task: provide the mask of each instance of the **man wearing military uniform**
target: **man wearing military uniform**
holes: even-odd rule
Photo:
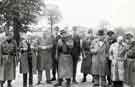
[[[13,35],[14,34],[10,33],[5,37],[7,37],[5,41],[2,42],[1,47],[1,52],[0,50],[1,54],[1,58],[0,61],[1,59],[0,64],[0,73],[1,87],[3,87],[4,82],[7,81],[8,83],[8,87],[12,87],[11,83],[13,79],[14,80],[15,80],[16,72],[16,56],[15,58],[16,54],[16,47],[17,49],[16,45],[17,47],[15,40],[13,40]]]

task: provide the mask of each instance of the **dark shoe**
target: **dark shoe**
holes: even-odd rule
[[[38,81],[37,85],[40,85],[41,83],[42,82]]]
[[[49,81],[56,81],[56,78],[53,78]]]
[[[57,83],[53,86],[57,87],[58,86],[62,86],[62,83]]]
[[[45,82],[49,84],[53,83],[49,80],[47,81]]]

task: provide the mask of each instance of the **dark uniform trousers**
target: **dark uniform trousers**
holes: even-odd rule
[[[79,56],[76,55],[72,55],[73,59],[73,81],[76,81],[76,75],[77,65],[79,57]]]
[[[55,56],[55,53],[52,53],[52,58],[53,62],[52,66],[53,64],[52,73],[53,77],[52,80],[56,80],[56,73],[58,73],[58,62]]]
[[[30,43],[28,43],[28,50],[27,51],[28,55],[27,53],[28,57],[28,62],[29,72],[27,73],[24,73],[23,76],[23,86],[26,87],[27,87],[27,81],[28,75],[29,73],[29,85],[32,86],[33,84],[33,78],[32,65],[32,54],[30,46]]]
[[[28,59],[29,71],[29,73],[25,73],[23,73],[23,86],[26,87],[27,87],[27,82],[28,74],[29,74],[29,85],[33,86],[31,85],[33,85],[33,76],[32,72],[33,74],[32,69],[32,57],[29,56]]]

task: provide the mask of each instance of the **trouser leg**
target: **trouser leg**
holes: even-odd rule
[[[109,73],[109,75],[107,75],[108,84],[111,85],[112,81],[111,80],[111,61],[109,59],[108,61]]]
[[[23,73],[23,87],[27,87],[27,73]]]
[[[67,80],[67,87],[71,87],[70,86],[71,79],[69,78],[65,79]]]
[[[49,81],[50,81],[50,69],[46,69],[46,80]]]
[[[42,70],[38,70],[38,83],[40,83],[42,79],[42,73],[43,71]]]
[[[8,80],[7,83],[8,83],[8,87],[12,87],[11,83],[12,81],[13,80]]]
[[[29,63],[29,85],[33,85],[33,78],[32,65],[32,58],[28,58],[29,60],[28,59]]]
[[[87,73],[86,75],[84,72],[83,77],[83,78],[82,82],[86,82]]]
[[[56,80],[56,74],[58,70],[58,64],[56,60],[57,59],[53,59],[53,67],[52,74],[53,76],[52,80]]]
[[[5,82],[6,81],[0,81],[1,87],[3,87],[3,86]]]
[[[77,60],[73,60],[73,81],[76,82],[76,74],[77,64]]]

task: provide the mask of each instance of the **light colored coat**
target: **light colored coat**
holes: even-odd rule
[[[0,54],[1,54],[0,61],[1,59],[0,64],[0,80],[3,80],[1,81],[6,80],[14,80],[16,75],[16,59],[15,55],[16,51],[16,45],[15,41],[12,40],[9,44],[7,41],[4,41],[1,45],[1,47],[0,51],[1,49]],[[8,55],[5,55],[5,52],[7,54],[8,52]],[[11,53],[14,55],[9,55]]]
[[[110,55],[110,59],[112,62],[111,67],[111,71],[112,81],[124,81],[125,77],[124,74],[125,76],[124,62],[125,64],[125,57],[123,53],[124,49],[125,49],[124,45],[121,45],[116,42],[117,43],[112,44],[109,51]]]

